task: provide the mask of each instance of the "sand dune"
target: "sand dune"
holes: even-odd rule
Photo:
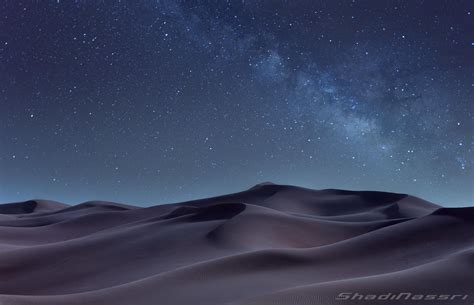
[[[260,184],[244,192],[188,202],[143,208],[108,202],[93,201],[73,206],[51,201],[38,200],[0,205],[0,304],[23,305],[126,305],[171,305],[175,304],[192,305],[337,304],[474,304],[474,208],[445,208],[409,195],[379,192],[361,192],[337,190],[314,190],[274,184]]]

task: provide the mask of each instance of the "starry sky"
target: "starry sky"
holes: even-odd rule
[[[264,181],[309,187],[378,190],[409,193],[446,206],[468,206],[473,204],[474,6],[468,0],[396,1],[376,0],[322,1],[177,1],[173,0],[99,1],[76,0],[12,1],[0,2],[0,203],[39,198],[56,200],[72,204],[97,199],[148,205],[181,201],[239,191]]]

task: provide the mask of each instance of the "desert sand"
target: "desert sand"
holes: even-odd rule
[[[0,305],[11,305],[231,305],[388,304],[474,304],[474,208],[445,208],[409,195],[371,191],[317,190],[274,184],[259,184],[251,189],[235,194],[174,204],[158,205],[145,208],[102,201],[92,201],[72,206],[52,201],[36,200],[0,205]]]

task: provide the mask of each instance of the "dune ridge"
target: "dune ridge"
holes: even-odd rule
[[[92,201],[73,206],[51,201],[38,200],[0,205],[0,304],[23,305],[89,305],[148,305],[201,304],[205,305],[320,304],[474,304],[474,207],[460,208],[446,208],[409,195],[382,192],[337,190],[333,189],[315,190],[292,186],[262,183],[240,193],[179,203],[144,207],[99,201]],[[409,292],[413,295],[459,295],[450,300],[367,300],[365,295],[392,295]],[[340,293],[348,294],[352,299],[341,299]]]

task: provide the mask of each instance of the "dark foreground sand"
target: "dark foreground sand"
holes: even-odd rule
[[[474,208],[444,208],[408,195],[378,192],[359,192],[336,190],[312,190],[283,185],[262,184],[241,193],[190,202],[141,208],[106,202],[89,202],[74,206],[40,200],[0,205],[0,305],[136,305],[201,304],[205,305],[330,304],[474,304]]]

